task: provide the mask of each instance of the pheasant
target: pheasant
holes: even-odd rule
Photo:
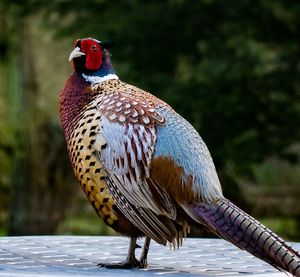
[[[214,164],[208,149],[196,130],[167,104],[150,93],[119,80],[113,68],[108,50],[112,46],[112,42],[103,42],[90,38],[76,39],[74,50],[70,54],[69,60],[73,62],[74,71],[67,81],[60,95],[60,113],[69,155],[75,175],[87,197],[100,218],[117,232],[130,237],[128,256],[124,262],[116,264],[98,264],[108,268],[145,268],[147,264],[147,256],[151,239],[162,245],[169,243],[176,247],[180,247],[191,226],[199,227],[203,225],[221,237],[281,270],[285,270],[296,276],[300,276],[300,254],[278,236],[224,197]],[[138,260],[135,255],[137,237],[145,237],[142,254]]]

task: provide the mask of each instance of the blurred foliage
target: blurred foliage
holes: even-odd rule
[[[291,163],[286,160],[275,158],[270,158],[261,164],[257,164],[253,166],[253,174],[256,181],[260,186],[270,187],[291,186],[298,187],[300,188],[299,184],[300,180],[300,167],[298,163]],[[289,154],[298,159],[300,158],[300,145],[293,145],[294,146],[285,153]]]
[[[107,235],[114,235],[116,234],[111,228],[104,224],[101,224],[102,221],[96,216],[93,207],[89,203],[85,197],[83,199],[81,189],[74,194],[74,197],[66,211],[67,216],[65,220],[60,223],[57,229],[56,233],[59,234],[92,235],[106,234]]]
[[[226,196],[251,212],[254,204],[244,186],[258,187],[262,185],[275,188],[288,185],[299,186],[299,151],[290,151],[291,147],[299,144],[300,100],[300,43],[299,39],[300,21],[300,3],[296,1],[276,0],[252,1],[198,0],[141,1],[135,0],[118,1],[98,0],[83,1],[55,0],[51,1],[35,0],[0,0],[0,9],[3,15],[0,20],[0,31],[6,26],[7,33],[0,32],[0,85],[1,90],[0,107],[0,222],[7,222],[9,202],[7,196],[14,188],[15,160],[21,156],[34,159],[19,138],[26,137],[27,124],[20,120],[20,111],[26,112],[29,107],[19,99],[9,97],[18,94],[2,93],[9,88],[9,91],[20,91],[18,79],[22,78],[24,72],[18,72],[18,65],[25,62],[13,59],[24,45],[15,43],[24,19],[28,28],[27,35],[31,42],[31,53],[35,70],[36,92],[34,98],[34,113],[25,120],[38,121],[38,128],[34,128],[33,133],[45,134],[39,145],[43,150],[37,158],[46,157],[53,147],[47,140],[56,141],[60,153],[66,155],[61,135],[55,131],[59,124],[57,108],[57,95],[71,69],[66,59],[76,37],[94,37],[101,40],[113,39],[117,45],[111,52],[116,71],[121,79],[150,91],[166,101],[193,124],[208,145],[215,162]],[[51,185],[51,172],[63,172],[68,188],[75,182],[65,160],[54,157],[55,169],[44,166],[46,193]],[[80,218],[69,221],[69,227],[58,225],[59,230],[68,232],[81,222]],[[72,198],[76,193],[67,189],[66,205],[76,205]],[[300,240],[299,229],[291,238]],[[64,184],[61,180],[56,185],[63,191]],[[19,110],[17,119],[7,120]],[[36,187],[42,186],[38,181]],[[35,174],[41,171],[34,169]]]
[[[285,239],[289,239],[290,240],[299,241],[299,218],[297,219],[282,217],[279,217],[275,218],[264,218],[261,222],[272,230],[276,232],[278,234],[282,234]]]

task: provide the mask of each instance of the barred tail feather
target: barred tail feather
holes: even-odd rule
[[[267,262],[280,270],[284,270],[288,271],[295,276],[300,277],[300,256],[298,252],[289,245],[281,238],[245,212],[226,199],[221,199],[214,203],[209,204],[205,203],[201,203],[185,206],[184,209],[194,220],[203,224],[220,236],[224,238],[240,248],[246,250],[255,256]]]

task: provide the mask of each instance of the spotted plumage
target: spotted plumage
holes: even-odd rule
[[[68,80],[60,96],[60,112],[71,162],[76,176],[84,191],[100,218],[117,231],[131,238],[128,256],[124,263],[116,264],[104,264],[100,266],[129,268],[134,267],[143,268],[147,266],[147,256],[151,238],[164,246],[169,242],[175,247],[179,247],[191,226],[197,227],[201,224],[210,229],[218,235],[282,270],[286,270],[299,277],[300,273],[300,255],[278,236],[223,197],[221,186],[210,154],[205,144],[195,129],[168,105],[151,94],[121,81],[115,73],[106,48],[111,44],[92,39],[82,39],[75,42],[75,47],[70,56],[74,66],[74,72]],[[144,248],[140,260],[135,259],[136,237],[145,236]]]
[[[91,106],[83,113],[81,118],[75,126],[73,131],[70,136],[70,140],[68,142],[68,147],[72,164],[74,169],[74,173],[81,185],[89,200],[95,209],[97,213],[107,224],[112,225],[117,219],[117,217],[113,210],[114,202],[112,197],[105,182],[106,172],[94,153],[97,149],[101,149],[101,147],[105,147],[105,142],[102,143],[98,140],[96,145],[96,134],[100,131],[97,122],[101,117],[99,113]]]

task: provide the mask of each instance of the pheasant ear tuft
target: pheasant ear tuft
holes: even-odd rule
[[[79,38],[75,40],[74,47],[79,47],[81,42],[81,38],[80,40]]]
[[[102,42],[101,41],[101,46],[105,49],[109,49],[113,47],[114,45],[114,41],[110,40]]]

